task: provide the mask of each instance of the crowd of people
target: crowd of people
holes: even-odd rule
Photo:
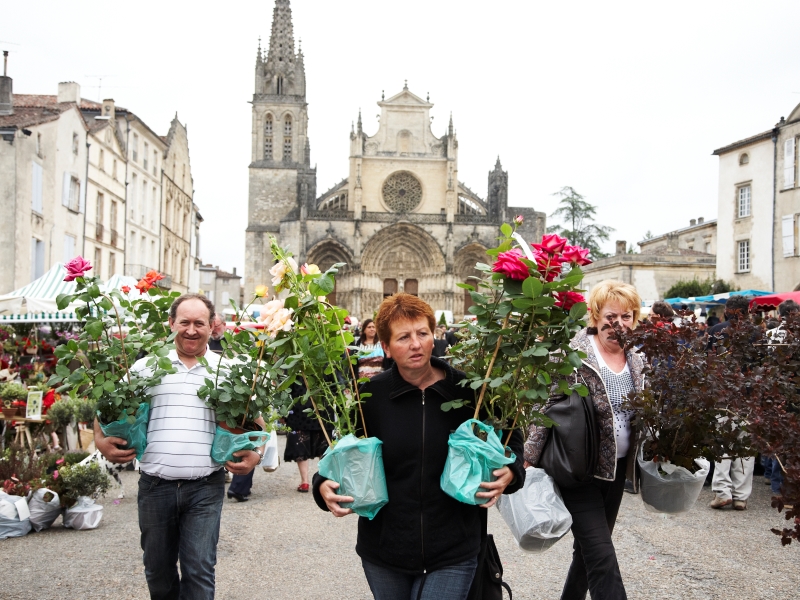
[[[356,550],[372,593],[377,600],[465,600],[479,569],[478,559],[486,534],[486,509],[494,505],[500,495],[512,493],[524,486],[526,466],[537,466],[551,430],[538,426],[506,432],[516,461],[494,472],[476,495],[484,504],[464,504],[443,493],[439,481],[447,456],[449,435],[473,413],[468,405],[445,412],[438,405],[454,399],[474,400],[474,390],[458,384],[465,376],[446,361],[449,348],[457,342],[452,332],[436,325],[432,308],[414,295],[397,294],[384,300],[374,320],[366,319],[356,333],[356,377],[365,379],[362,390],[372,395],[363,405],[362,427],[381,440],[389,502],[373,519],[359,517]],[[148,448],[140,464],[139,515],[145,574],[152,598],[213,598],[214,572],[226,471],[234,475],[227,496],[240,502],[248,499],[254,469],[263,458],[263,448],[236,452],[239,461],[217,466],[207,455],[214,435],[215,415],[196,395],[203,378],[198,356],[216,362],[225,325],[205,298],[187,293],[176,300],[169,315],[177,349],[169,356],[177,370],[152,391],[152,414],[148,428]],[[641,317],[641,299],[633,286],[615,280],[595,285],[588,299],[588,325],[575,336],[570,345],[586,355],[573,377],[587,386],[599,430],[599,454],[592,480],[561,492],[572,519],[573,555],[561,598],[567,600],[591,598],[626,598],[612,537],[624,490],[638,492],[634,453],[639,439],[631,411],[625,408],[627,393],[643,389],[644,360],[634,349],[624,350],[614,329],[635,329]],[[338,493],[340,483],[315,474],[310,481],[309,460],[322,456],[327,447],[319,420],[308,418],[301,403],[285,420],[287,434],[284,461],[298,464],[301,494],[311,491],[319,508],[342,518],[353,512],[342,505],[354,499]],[[712,507],[745,510],[752,486],[754,458],[718,462],[714,470]],[[748,318],[747,301],[735,295],[727,302],[724,321],[700,330],[711,353],[735,318]],[[133,451],[124,449],[124,440],[106,437],[95,427],[96,446],[110,462],[131,461]],[[654,303],[648,319],[665,326],[695,318],[686,311],[675,312],[667,303]],[[779,493],[781,465],[772,457],[762,459],[774,492]],[[782,322],[763,322],[772,339],[783,340]],[[782,318],[800,306],[786,303],[779,309]],[[564,393],[554,392],[547,405],[563,401]],[[302,399],[305,390],[297,384],[292,395]]]

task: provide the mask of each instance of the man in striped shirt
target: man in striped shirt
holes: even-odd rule
[[[208,370],[197,359],[203,355],[213,369],[222,358],[207,349],[215,307],[206,297],[196,294],[184,294],[175,300],[170,310],[169,324],[175,335],[175,349],[170,355],[176,373],[165,375],[160,384],[151,389],[151,407],[147,438],[148,444],[141,461],[138,499],[139,519],[145,573],[152,600],[182,599],[201,600],[214,598],[216,553],[224,493],[224,469],[209,457],[216,426],[216,415],[197,395],[197,390],[204,382]],[[135,451],[119,448],[127,443],[120,438],[106,437],[95,423],[95,442],[99,451],[111,462],[123,463],[134,459]],[[253,470],[263,455],[263,448],[256,451],[239,451],[233,455],[242,458],[240,462],[226,462],[225,469],[242,476]],[[145,358],[134,364],[133,369],[145,369]],[[180,559],[180,577],[176,566]]]

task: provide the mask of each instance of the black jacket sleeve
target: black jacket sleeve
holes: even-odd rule
[[[515,456],[515,461],[507,466],[513,472],[514,478],[504,491],[504,494],[513,494],[524,486],[526,474],[524,467],[524,438],[521,428],[515,428],[512,433],[508,444]],[[508,431],[503,431],[503,443],[508,434]]]
[[[319,489],[322,483],[328,480],[322,476],[318,472],[313,475],[312,481],[312,490],[314,499],[319,508],[325,511],[329,511],[328,507],[322,497]]]

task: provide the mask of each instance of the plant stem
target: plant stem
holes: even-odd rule
[[[246,404],[241,427],[243,428],[247,417],[247,413],[249,406],[249,404],[252,398],[258,378],[258,376],[265,348],[266,348],[266,341],[262,340],[262,344],[258,359],[255,373],[253,383],[251,387],[251,391]]]
[[[502,336],[499,332],[496,345],[486,373],[485,379],[488,379],[492,370],[502,342]],[[484,381],[475,410],[473,419],[477,420],[488,383],[488,381]],[[509,320],[510,312],[505,319],[501,330],[506,328]]]
[[[313,409],[316,415],[324,436],[330,448],[334,446],[333,445],[328,435],[327,430],[323,421],[320,415],[317,407],[312,395],[309,393],[309,398],[312,404]],[[304,373],[301,371],[301,376],[303,380],[307,390],[310,391],[310,389]]]
[[[345,347],[345,352],[348,356],[347,360],[354,385],[354,389],[356,400],[364,431],[364,436],[369,437],[367,432],[365,420],[360,400],[360,396],[358,388],[358,384],[349,355],[347,351],[347,345],[342,328],[341,322],[334,308],[328,302],[322,302],[327,306],[333,310],[333,313],[336,318],[339,329],[339,332]]]
[[[523,407],[519,406],[517,412],[510,428],[504,444],[504,446],[508,446],[512,434],[519,416],[521,413]]]

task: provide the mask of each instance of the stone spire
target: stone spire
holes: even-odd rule
[[[272,27],[266,65],[268,72],[274,75],[290,75],[294,70],[296,57],[290,4],[289,0],[276,0],[273,15]]]

